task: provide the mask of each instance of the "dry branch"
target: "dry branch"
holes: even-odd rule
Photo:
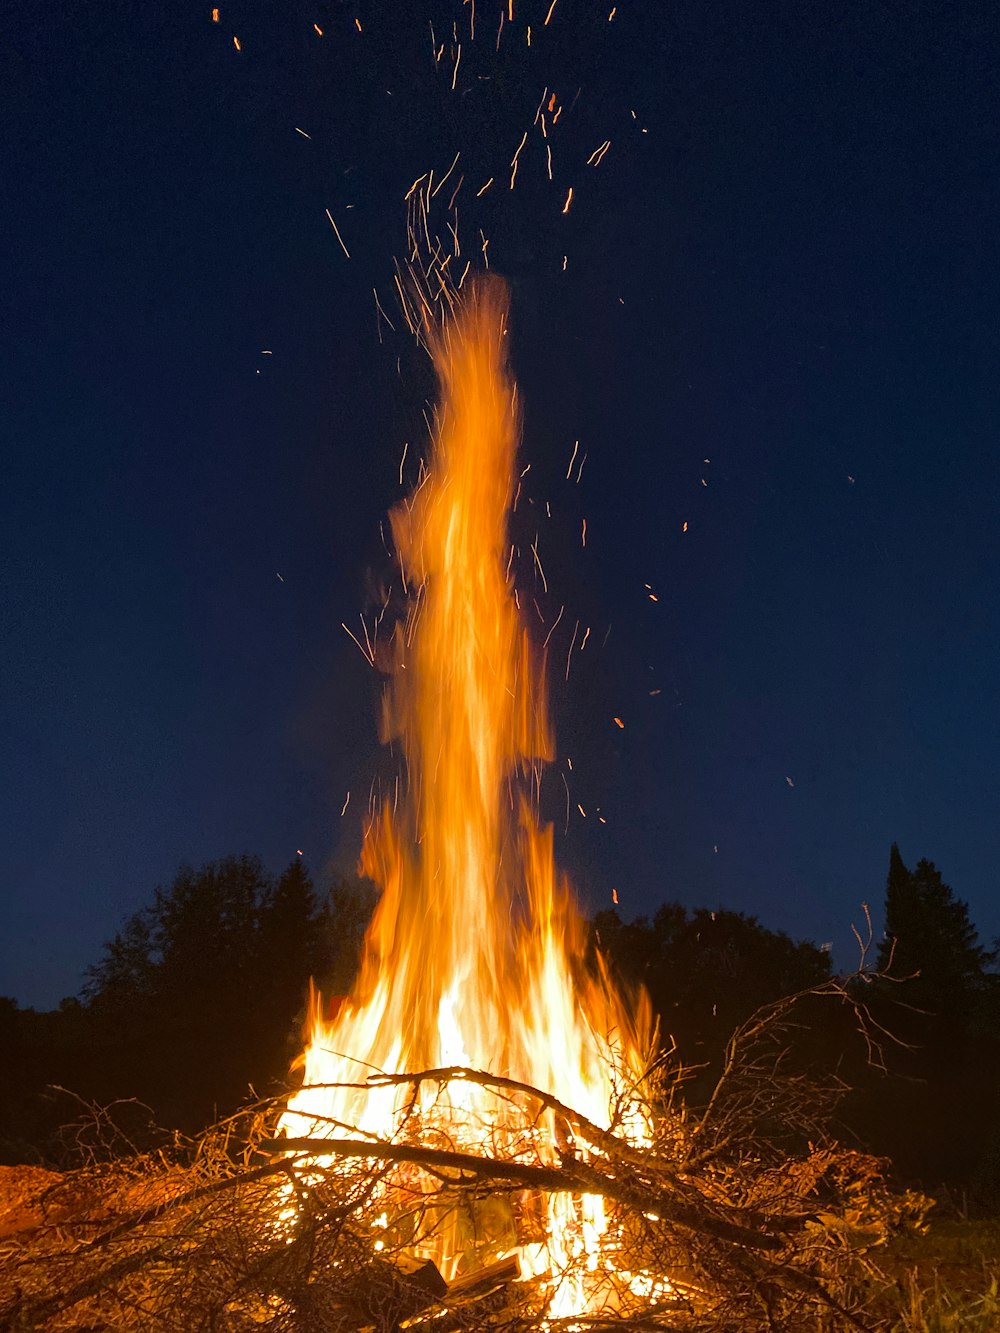
[[[657,1219],[753,1249],[780,1250],[784,1244],[780,1238],[712,1216],[709,1211],[676,1201],[664,1193],[627,1184],[570,1157],[565,1157],[561,1166],[548,1167],[464,1153],[382,1141],[372,1142],[338,1138],[301,1138],[284,1140],[279,1138],[261,1144],[264,1151],[285,1151],[308,1158],[316,1155],[362,1158],[375,1161],[409,1162],[429,1169],[453,1186],[462,1186],[473,1180],[500,1182],[551,1193],[596,1194],[636,1210],[645,1217],[656,1213]],[[459,1171],[459,1176],[445,1176],[448,1171]]]

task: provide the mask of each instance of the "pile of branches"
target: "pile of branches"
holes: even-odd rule
[[[713,1098],[695,1115],[681,1106],[682,1072],[665,1059],[646,1081],[646,1112],[654,1130],[651,1141],[637,1147],[616,1120],[606,1130],[538,1088],[471,1069],[426,1070],[371,1082],[400,1084],[411,1108],[390,1141],[326,1124],[322,1139],[273,1137],[281,1103],[260,1103],[196,1141],[90,1163],[59,1176],[16,1167],[0,1178],[0,1328],[15,1330],[116,1329],[290,1333],[393,1333],[401,1327],[443,1333],[557,1328],[702,1332],[876,1329],[869,1302],[878,1247],[898,1224],[921,1221],[928,1201],[889,1192],[879,1162],[828,1140],[822,1131],[838,1089],[786,1068],[787,1029],[799,996],[759,1013],[734,1036]],[[608,1221],[597,1270],[580,1255],[566,1257],[566,1271],[525,1277],[518,1246],[540,1233],[548,1199],[601,1196]],[[421,1134],[428,1098],[447,1098],[457,1081],[479,1085],[501,1100],[524,1129],[516,1151],[497,1152],[488,1137],[472,1147],[441,1129]],[[463,1266],[446,1279],[426,1254],[437,1226],[465,1235]],[[590,1314],[559,1318],[555,1294],[576,1266],[593,1295]],[[558,1150],[533,1148],[542,1118],[558,1128]]]

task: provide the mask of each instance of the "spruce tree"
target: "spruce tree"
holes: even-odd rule
[[[910,1003],[922,1006],[943,1017],[962,1014],[970,1016],[990,987],[989,973],[997,955],[979,945],[977,930],[970,919],[968,905],[954,895],[931,860],[922,859],[911,873],[905,865],[895,842],[891,849],[885,901],[885,936],[879,949],[878,968],[897,978],[911,978],[906,997]]]

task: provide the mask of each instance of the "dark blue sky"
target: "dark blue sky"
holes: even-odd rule
[[[202,4],[61,3],[46,10],[15,0],[0,28],[0,77],[6,90],[3,189],[3,692],[0,704],[0,992],[41,1007],[77,990],[106,938],[184,863],[255,850],[277,871],[301,849],[316,874],[353,864],[370,781],[387,768],[376,739],[377,682],[339,624],[355,622],[385,570],[378,523],[397,498],[403,441],[417,458],[429,372],[405,337],[377,338],[371,287],[389,307],[393,255],[403,251],[403,190],[428,165],[443,171],[460,145],[473,182],[506,165],[546,83],[567,102],[553,186],[533,140],[516,190],[487,195],[492,264],[512,280],[514,358],[524,397],[526,482],[515,533],[538,541],[550,586],[546,618],[566,606],[549,661],[562,767],[570,756],[573,817],[565,834],[563,781],[553,774],[545,801],[558,820],[557,848],[588,904],[649,913],[664,899],[754,912],[768,925],[834,945],[845,967],[862,900],[880,905],[889,844],[936,861],[988,941],[1000,931],[998,479],[998,29],[990,6],[889,0],[824,4],[624,1],[609,26],[605,6],[562,0],[543,31],[545,4],[518,0],[517,15],[535,21],[535,44],[469,48],[453,96],[433,65],[426,22],[468,18],[459,1],[224,5],[218,26]],[[576,438],[588,457],[579,486],[564,477]],[[593,631],[563,679],[574,622]],[[613,146],[598,170],[581,164],[606,136]],[[323,214],[330,207],[352,253],[346,259]],[[475,254],[473,209],[462,225]]]

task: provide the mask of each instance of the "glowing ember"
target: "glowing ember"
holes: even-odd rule
[[[519,406],[506,363],[507,303],[504,285],[493,279],[469,285],[440,328],[425,331],[441,387],[429,465],[414,493],[392,513],[392,530],[411,601],[409,618],[397,629],[383,721],[384,739],[402,743],[410,793],[397,811],[384,808],[366,832],[360,868],[383,888],[354,991],[329,1022],[316,1010],[305,1060],[305,1085],[290,1101],[280,1127],[291,1137],[369,1138],[477,1153],[510,1162],[557,1165],[567,1151],[587,1155],[555,1108],[528,1115],[515,1090],[444,1076],[414,1085],[369,1076],[459,1067],[490,1072],[540,1088],[603,1127],[643,1140],[646,1129],[627,1092],[641,1076],[649,1036],[646,1010],[633,1022],[602,974],[585,973],[583,925],[554,867],[551,830],[539,828],[526,793],[531,770],[554,754],[541,671],[517,611],[509,571],[508,512],[514,492]],[[434,1261],[448,1280],[516,1252],[523,1276],[550,1276],[552,1314],[573,1314],[591,1306],[600,1271],[613,1265],[614,1244],[601,1198],[557,1193],[512,1207],[506,1194],[492,1217],[449,1209],[440,1182],[415,1167],[407,1175],[409,1199],[386,1197],[377,1225],[390,1229],[405,1211],[411,1252]]]

